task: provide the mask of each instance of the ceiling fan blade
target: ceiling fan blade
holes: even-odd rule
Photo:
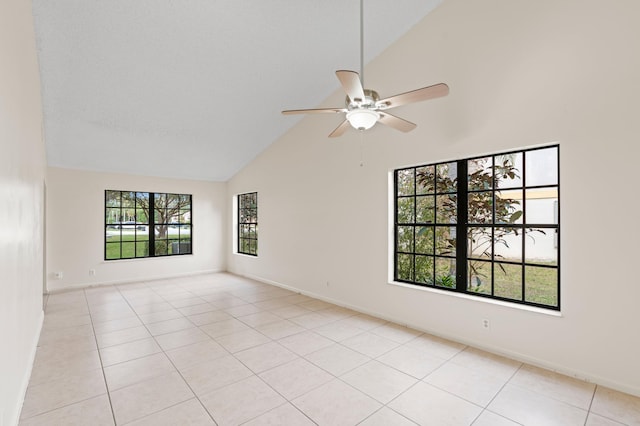
[[[344,70],[337,70],[336,74],[341,83],[344,90],[351,101],[357,101],[361,102],[365,100],[365,95],[363,87],[358,73],[354,71]]]
[[[413,123],[393,115],[386,112],[380,112],[379,122],[395,129],[404,132],[408,132],[416,128],[418,126]]]
[[[282,114],[287,115],[299,114],[316,113],[334,113],[347,112],[347,108],[322,108],[318,109],[308,109],[290,110],[286,110],[282,111]]]
[[[350,124],[348,120],[344,120],[332,133],[330,133],[328,137],[338,137],[342,135],[350,126]]]
[[[434,85],[396,95],[379,101],[376,103],[379,105],[386,105],[387,108],[391,108],[411,103],[418,102],[445,96],[449,93],[449,87],[443,83]]]

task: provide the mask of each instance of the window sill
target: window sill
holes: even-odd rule
[[[407,288],[419,291],[423,291],[433,293],[440,295],[458,298],[476,302],[489,304],[524,311],[556,317],[564,317],[560,311],[525,305],[487,298],[483,297],[479,297],[471,295],[421,286],[413,285],[401,282],[393,281],[389,281],[388,284],[390,285]]]

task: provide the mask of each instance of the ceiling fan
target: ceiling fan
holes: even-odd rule
[[[360,0],[360,74],[354,71],[346,70],[337,70],[336,74],[346,94],[345,107],[339,108],[303,109],[281,111],[286,115],[298,114],[339,113],[346,113],[345,119],[334,131],[330,133],[328,137],[337,137],[342,135],[350,126],[358,130],[368,130],[378,122],[403,132],[408,132],[414,129],[417,125],[387,112],[387,110],[399,106],[445,96],[449,93],[449,88],[444,82],[381,99],[376,91],[364,88],[363,47],[363,0]]]

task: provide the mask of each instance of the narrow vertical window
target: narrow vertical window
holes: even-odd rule
[[[253,192],[238,195],[238,247],[238,253],[257,256],[258,252],[258,209],[257,192]]]

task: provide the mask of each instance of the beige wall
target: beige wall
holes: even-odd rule
[[[226,239],[226,184],[201,181],[169,179],[119,174],[78,171],[58,168],[48,168],[47,181],[47,287],[49,291],[100,284],[117,283],[224,270],[226,263],[225,243]],[[110,261],[104,261],[104,193],[105,189],[192,194],[193,230],[193,255]],[[55,279],[55,272],[62,272],[62,279]],[[95,270],[95,275],[91,276],[88,270]]]
[[[449,97],[395,109],[395,113],[418,124],[417,130],[405,135],[379,125],[362,136],[350,131],[337,141],[325,137],[340,122],[337,116],[309,116],[228,182],[228,197],[249,190],[259,191],[259,258],[231,254],[227,265],[230,271],[285,285],[454,339],[640,395],[640,345],[638,341],[640,286],[636,270],[639,233],[635,213],[638,202],[628,197],[637,191],[638,113],[640,58],[637,52],[640,29],[635,18],[640,15],[640,3],[634,0],[598,1],[448,0],[366,68],[367,85],[385,96],[440,82],[449,83],[451,90]],[[561,271],[562,311],[560,316],[438,292],[389,285],[389,171],[395,168],[552,143],[560,143],[561,173]],[[338,90],[321,106],[339,106],[345,97]],[[483,331],[480,321],[490,319],[492,328]]]
[[[41,103],[40,85],[30,1],[16,0],[0,1],[0,288],[0,424],[9,425],[17,424],[20,408],[28,382],[42,320],[44,199],[45,151],[41,135],[42,108]]]

